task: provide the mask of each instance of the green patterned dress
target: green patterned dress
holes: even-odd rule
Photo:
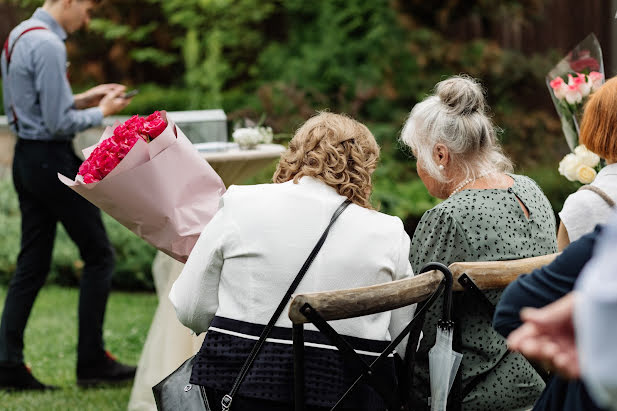
[[[556,253],[555,217],[549,201],[534,181],[524,176],[510,175],[514,180],[513,187],[506,189],[473,189],[461,191],[424,214],[414,234],[411,245],[410,260],[416,275],[427,262],[437,261],[449,265],[454,262],[510,260]],[[532,405],[545,387],[542,379],[519,354],[510,354],[500,361],[507,349],[504,339],[492,329],[490,314],[467,293],[455,293],[458,304],[454,306],[454,316],[460,318],[463,357],[461,367],[464,389],[477,375],[486,375],[463,399],[463,410],[513,410]],[[424,337],[421,342],[417,356],[414,379],[413,396],[419,401],[430,396],[428,372],[428,352],[435,342],[436,323],[441,316],[442,299],[440,297],[427,313],[423,329]],[[490,300],[496,305],[502,290],[485,292]],[[529,212],[528,219],[516,198],[523,203]]]

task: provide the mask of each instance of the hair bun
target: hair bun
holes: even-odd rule
[[[436,86],[436,94],[443,103],[451,109],[452,114],[459,115],[466,115],[478,112],[484,112],[485,108],[485,99],[481,85],[474,79],[465,75],[454,76],[440,82]]]

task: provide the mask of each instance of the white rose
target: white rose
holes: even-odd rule
[[[590,167],[585,165],[581,165],[577,170],[577,180],[584,184],[590,184],[595,178],[597,173],[594,169]]]
[[[590,151],[583,145],[579,145],[574,149],[574,153],[578,158],[581,164],[590,167],[596,167],[600,161],[600,157],[596,154]]]
[[[575,154],[570,153],[563,158],[559,164],[558,170],[561,175],[565,176],[568,180],[573,181],[577,181],[577,170],[581,165],[578,158]]]

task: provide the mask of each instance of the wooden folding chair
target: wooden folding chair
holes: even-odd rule
[[[293,324],[294,378],[294,398],[296,411],[304,411],[304,355],[303,324],[311,322],[337,346],[343,355],[357,355],[346,341],[328,325],[327,321],[358,317],[392,310],[412,304],[421,303],[416,311],[416,316],[433,302],[439,294],[438,289],[444,281],[444,274],[436,269],[407,279],[366,287],[297,295],[292,300],[289,311],[289,317]],[[453,263],[448,267],[454,278],[453,291],[469,290],[477,294],[480,298],[484,297],[481,290],[502,289],[519,276],[550,263],[558,254],[508,261],[471,262]],[[392,352],[397,344],[393,343],[389,345],[373,364],[362,364],[359,369],[359,374],[353,386],[362,379],[374,380],[372,365]],[[407,334],[411,328],[411,322],[402,333]],[[393,341],[402,339],[403,335],[395,337]],[[391,404],[387,397],[383,399],[387,404]],[[351,391],[351,386],[341,399]],[[332,408],[340,405],[340,401]]]

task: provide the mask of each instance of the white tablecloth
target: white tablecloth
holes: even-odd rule
[[[172,285],[178,277],[185,265],[158,251],[152,266],[152,272],[159,302],[142,351],[129,402],[128,409],[132,411],[157,410],[151,388],[176,369],[188,358],[196,353],[201,346],[205,333],[197,337],[177,320],[174,309],[168,297]],[[207,152],[202,155],[221,177],[226,186],[240,183],[276,160],[284,150],[284,146],[275,144],[263,144],[252,150],[232,150],[221,152]]]

